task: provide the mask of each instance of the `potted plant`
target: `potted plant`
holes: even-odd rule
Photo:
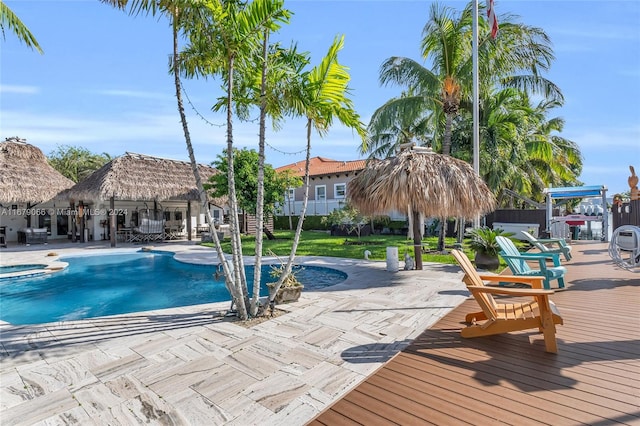
[[[274,300],[275,304],[294,302],[298,300],[304,287],[295,275],[302,270],[301,266],[297,269],[292,271],[285,277],[283,282],[276,294]],[[269,277],[276,279],[276,282],[270,282],[266,284],[269,290],[270,296],[271,296],[277,284],[277,280],[285,272],[285,264],[281,261],[279,265],[270,265]],[[272,256],[273,252],[269,252]]]
[[[495,238],[500,235],[507,237],[514,235],[512,232],[506,232],[501,229],[491,229],[487,227],[481,227],[470,230],[467,235],[470,237],[469,245],[471,249],[475,251],[475,264],[477,269],[494,270],[499,267],[500,261],[498,255],[500,248]]]

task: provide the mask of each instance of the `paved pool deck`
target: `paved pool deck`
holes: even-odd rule
[[[277,306],[287,312],[249,328],[224,316],[230,302],[225,302],[83,320],[19,326],[0,322],[0,421],[2,425],[94,424],[99,425],[302,425],[356,386],[425,330],[465,300],[468,295],[458,266],[426,263],[422,271],[386,271],[386,262],[319,257],[298,257],[297,263],[335,268],[349,274],[344,282],[321,290],[303,291],[299,302]],[[60,256],[81,252],[106,253],[112,251],[105,242],[19,246],[0,249],[0,264],[53,262]],[[184,242],[154,244],[154,249],[171,251],[201,263],[211,262],[216,257],[213,250]],[[138,249],[142,246],[121,244],[118,249]]]

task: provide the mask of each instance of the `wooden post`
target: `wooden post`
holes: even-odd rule
[[[109,211],[108,213],[109,217],[110,239],[110,247],[116,247],[116,231],[117,233],[116,227],[115,204],[114,196],[111,196],[110,199]]]
[[[85,239],[84,232],[85,228],[84,213],[84,205],[83,201],[79,201],[78,206],[78,212],[77,217],[79,221],[80,242],[82,243],[86,242]]]
[[[191,201],[188,201],[187,204],[186,221],[187,219],[187,233],[188,241],[192,241],[192,231],[191,210]]]
[[[76,217],[77,213],[75,210],[76,209],[74,201],[70,201],[70,210],[71,214],[69,215],[71,219],[71,239],[72,243],[77,241],[76,235],[77,229]]]

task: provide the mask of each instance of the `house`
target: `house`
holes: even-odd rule
[[[347,189],[347,183],[365,168],[366,160],[340,161],[322,157],[312,157],[309,164],[309,172],[310,182],[308,204],[306,215],[310,216],[327,215],[332,211],[343,207],[346,203]],[[277,208],[278,214],[284,216],[300,214],[304,197],[304,186],[297,188],[289,188],[284,203]],[[305,173],[305,160],[279,167],[275,169],[278,174],[289,169],[295,176],[304,177]]]

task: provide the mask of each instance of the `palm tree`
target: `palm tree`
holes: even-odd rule
[[[218,0],[206,3],[207,17],[203,24],[197,23],[189,32],[189,43],[183,52],[183,70],[187,76],[198,76],[223,75],[226,98],[223,107],[226,111],[228,176],[233,268],[229,268],[226,261],[222,262],[225,268],[225,275],[232,289],[231,293],[240,318],[245,320],[249,315],[249,298],[242,253],[233,162],[233,113],[235,109],[234,96],[237,92],[235,81],[236,74],[246,72],[257,62],[255,58],[264,58],[266,45],[263,41],[268,32],[277,30],[280,24],[288,22],[291,13],[283,8],[284,0],[255,0],[250,3],[233,0]],[[256,311],[257,293],[259,289],[254,289],[254,307],[251,311]],[[224,256],[218,243],[216,243],[221,259]]]
[[[311,139],[313,128],[321,137],[326,135],[333,123],[334,118],[338,119],[342,124],[355,130],[362,139],[362,143],[366,144],[366,130],[349,97],[349,89],[348,85],[350,78],[347,68],[338,62],[338,54],[344,44],[344,36],[335,38],[326,55],[317,66],[309,72],[302,75],[301,87],[302,91],[299,96],[289,99],[289,105],[294,114],[306,117],[306,150],[304,184],[304,198],[290,254],[282,274],[270,295],[270,303],[273,304],[277,292],[282,285],[286,277],[291,273],[296,252],[300,237],[308,203],[308,195],[310,183],[309,166],[311,147]]]
[[[389,109],[379,113],[390,115],[407,112],[411,123],[421,110],[424,114],[432,114],[430,135],[434,135],[435,146],[444,154],[450,154],[455,120],[462,106],[471,105],[472,69],[471,49],[473,16],[471,2],[458,14],[451,8],[434,3],[431,7],[428,21],[423,30],[421,45],[423,59],[431,61],[432,67],[428,69],[412,59],[400,57],[391,57],[381,65],[380,80],[382,84],[396,84],[412,89],[412,95],[401,98],[402,106],[395,103],[388,103]],[[557,87],[539,75],[539,70],[547,70],[553,58],[548,37],[542,30],[512,22],[513,16],[500,16],[501,27],[500,36],[495,40],[490,39],[486,22],[480,21],[482,38],[479,42],[481,89],[485,92],[496,85],[502,87],[516,87],[522,90],[534,90],[554,99],[561,99],[561,93]],[[438,247],[439,251],[444,249],[444,220],[441,220],[442,227]],[[403,122],[398,115],[396,121]],[[391,122],[393,118],[387,118],[386,122]]]
[[[40,54],[44,53],[35,37],[26,26],[10,8],[1,0],[0,1],[0,29],[4,38],[4,31],[6,26],[17,36],[20,41],[24,43],[30,48],[37,50]]]
[[[208,198],[198,171],[182,99],[180,76],[184,74],[188,76],[221,74],[225,76],[227,96],[227,149],[229,164],[233,165],[233,133],[232,129],[233,81],[236,61],[248,61],[245,57],[255,53],[262,33],[266,28],[277,29],[277,22],[286,22],[290,13],[283,9],[281,0],[257,0],[248,5],[241,1],[229,0],[218,0],[202,4],[187,0],[100,0],[120,8],[130,7],[130,13],[166,14],[171,22],[173,33],[173,53],[172,64],[178,108],[192,168],[203,207],[211,227],[214,222],[208,207]],[[231,210],[233,269],[228,264],[216,233],[212,232],[214,243],[226,277],[225,282],[241,319],[247,319],[247,289],[242,258],[233,167],[229,166],[229,196]],[[179,53],[178,37],[181,30],[188,35],[190,43],[183,53]]]

